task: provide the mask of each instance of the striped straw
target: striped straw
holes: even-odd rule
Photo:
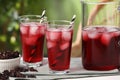
[[[46,10],[44,9],[42,13],[40,23],[42,22],[44,15],[45,17]]]
[[[76,19],[76,15],[73,15],[72,19],[70,23],[70,27],[68,28],[71,28],[73,23],[74,23],[75,19]]]

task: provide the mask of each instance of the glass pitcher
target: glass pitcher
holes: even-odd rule
[[[120,63],[119,60],[120,62],[119,56],[120,58],[120,30],[119,25],[120,27],[119,20],[119,11],[120,9],[117,2],[113,1],[107,2],[109,1],[103,0],[100,3],[100,0],[83,0],[81,1],[82,5],[82,62],[85,69],[90,70],[99,70],[101,71],[110,70],[114,69],[119,68]]]

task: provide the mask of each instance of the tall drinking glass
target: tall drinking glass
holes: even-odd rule
[[[110,70],[118,68],[120,64],[119,62],[120,58],[120,39],[119,16],[119,12],[117,3],[113,1],[109,2],[105,1],[101,2],[98,0],[83,0],[81,1],[82,5],[82,14],[83,12],[82,19],[82,28],[83,26],[82,33],[82,62],[85,69],[92,70],[102,70],[102,71],[106,70]]]
[[[73,24],[71,24],[71,22],[63,20],[54,20],[56,21],[51,21],[48,25],[46,31],[46,39],[47,43],[48,57],[50,72],[50,73],[61,74],[67,73],[69,72],[70,64],[71,47],[72,43],[73,29]]]
[[[46,17],[41,18],[41,16],[37,15],[23,15],[25,16],[21,16],[20,19],[20,31],[22,46],[22,50],[23,60],[26,65],[34,67],[39,66],[42,64],[43,56],[43,50],[44,40],[46,25],[46,19],[47,21]]]

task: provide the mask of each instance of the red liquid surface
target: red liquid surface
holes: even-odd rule
[[[43,46],[44,42],[45,28],[46,28],[45,25],[43,25],[39,23],[35,23],[31,22],[32,23],[24,23],[20,25],[20,29],[21,37],[22,45],[23,59],[24,61],[30,63],[34,63],[42,61],[43,57]]]
[[[82,44],[83,42],[82,47],[83,45],[82,52],[82,59],[84,68],[90,70],[111,70],[117,68],[118,68],[119,64],[120,48],[120,43],[119,45],[120,37],[120,30],[118,28],[110,27],[104,28],[106,27],[92,27],[88,28],[85,28],[82,32]]]
[[[50,69],[54,70],[61,71],[69,69],[70,62],[70,58],[71,48],[72,38],[73,30],[64,30],[50,29],[52,30],[47,30],[46,33],[47,44],[48,52],[49,65]]]

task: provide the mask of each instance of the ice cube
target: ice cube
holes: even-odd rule
[[[108,32],[112,35],[111,36],[115,37],[116,35],[116,37],[120,35],[120,32],[118,28],[109,28]]]
[[[68,41],[70,41],[72,36],[71,37],[71,32],[69,31],[62,31],[62,39]]]
[[[85,28],[85,31],[89,32],[88,33],[88,37],[92,39],[96,39],[99,38],[99,34],[96,27],[91,27],[86,30]]]
[[[117,36],[115,37],[120,36],[120,31],[115,31],[117,32],[113,32],[113,36]]]
[[[99,33],[96,31],[92,32],[90,32],[88,33],[88,37],[92,39],[98,39],[101,35],[101,33]]]
[[[45,33],[45,27],[43,26],[39,26],[39,28],[40,34],[44,35]]]
[[[35,45],[37,43],[37,39],[39,38],[33,37],[27,37],[25,40],[26,44],[29,45]]]
[[[111,40],[111,35],[109,33],[105,33],[104,34],[103,33],[101,37],[101,41],[104,45],[108,46]]]
[[[35,35],[37,32],[39,28],[35,23],[31,23],[30,26],[30,33],[31,35]]]
[[[69,46],[69,42],[64,42],[66,43],[62,43],[60,46],[60,49],[63,50],[67,49]]]
[[[50,48],[54,48],[56,45],[56,43],[51,41],[47,41],[47,47]]]
[[[96,27],[98,33],[99,32],[106,32],[108,30],[104,27]]]
[[[107,32],[113,32],[118,31],[116,28],[112,27],[108,27],[107,30]]]
[[[59,41],[61,38],[61,33],[58,29],[58,31],[50,31],[48,35],[47,35],[49,39],[49,40],[54,41]]]
[[[23,34],[28,34],[29,26],[29,25],[24,24],[19,26],[22,26],[20,28],[20,32]]]

